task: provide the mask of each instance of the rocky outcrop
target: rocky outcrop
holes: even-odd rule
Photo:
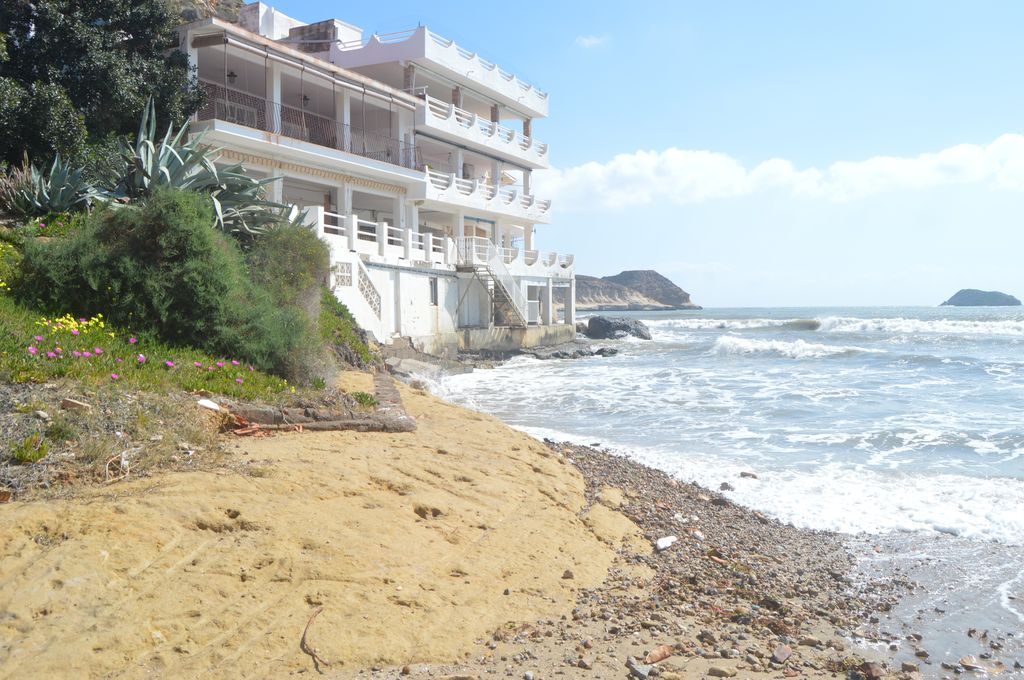
[[[940,306],[1019,306],[1022,304],[1020,300],[1013,296],[1005,293],[994,291],[983,291],[975,289],[962,289],[945,302]]]
[[[701,309],[692,302],[688,293],[660,274],[652,270],[623,271],[618,275],[601,278],[580,275],[576,275],[576,305],[578,310],[644,311],[672,309]]]
[[[639,320],[620,317],[613,317],[595,316],[588,320],[587,336],[592,339],[620,339],[624,337],[631,336],[647,340],[651,340],[651,335],[647,326]]]

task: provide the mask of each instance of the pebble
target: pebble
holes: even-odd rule
[[[91,409],[91,405],[85,402],[70,398],[63,398],[60,405],[63,410],[87,410]]]
[[[570,570],[567,569],[563,572],[562,579],[569,580],[574,579],[574,573]]]
[[[733,677],[737,675],[737,669],[719,666],[711,666],[708,671],[708,675],[714,677]]]
[[[776,663],[780,664],[784,663],[792,655],[792,648],[788,645],[781,645],[775,649],[772,655],[771,660]]]
[[[45,411],[41,410],[37,410],[32,413],[33,417],[39,420],[44,421],[49,421],[51,418],[49,414]]]

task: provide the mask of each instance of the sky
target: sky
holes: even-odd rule
[[[423,24],[550,93],[550,117],[533,123],[533,136],[549,144],[552,169],[534,173],[534,194],[554,201],[551,224],[537,227],[538,248],[575,254],[576,273],[605,276],[627,269],[657,269],[707,307],[936,305],[961,288],[999,290],[1024,297],[1024,77],[1024,3],[913,1],[662,2],[520,2],[497,5],[441,2],[336,3],[290,0],[270,5],[307,22],[333,17],[382,34]]]

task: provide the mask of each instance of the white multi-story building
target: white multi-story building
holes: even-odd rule
[[[548,114],[548,95],[494,64],[423,27],[400,33],[364,37],[360,29],[335,19],[305,25],[259,2],[242,7],[239,25],[212,18],[181,26],[181,45],[206,92],[206,103],[192,124],[193,133],[204,132],[206,142],[222,149],[222,162],[242,162],[253,175],[274,179],[268,186],[270,198],[304,208],[331,249],[333,289],[363,327],[384,344],[397,337],[410,337],[418,348],[435,353],[464,349],[505,349],[564,341],[574,337],[575,282],[572,256],[540,251],[535,241],[535,226],[549,222],[550,202],[532,195],[531,174],[548,167],[548,147],[532,136],[532,121]]]

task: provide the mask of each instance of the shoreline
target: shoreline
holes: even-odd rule
[[[82,488],[71,498],[29,500],[0,506],[1,583],[6,609],[0,625],[11,642],[0,649],[0,678],[34,673],[54,677],[141,677],[153,674],[249,677],[313,672],[310,649],[329,662],[325,677],[489,677],[663,677],[815,677],[861,668],[876,674],[882,667],[865,665],[884,656],[852,645],[844,637],[891,593],[857,591],[848,580],[853,560],[835,534],[796,529],[734,504],[718,494],[620,456],[578,445],[539,441],[490,417],[401,384],[400,395],[419,427],[412,433],[317,432],[232,441],[232,464],[212,471],[166,472],[104,488]],[[351,373],[342,378],[345,389],[366,389],[373,376]],[[678,540],[662,552],[652,546],[670,534]],[[651,651],[671,654],[656,664],[643,663]]]

